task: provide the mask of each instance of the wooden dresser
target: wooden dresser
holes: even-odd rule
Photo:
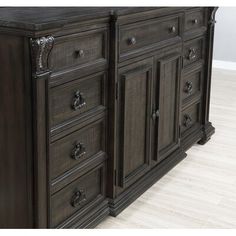
[[[211,78],[213,41],[216,7],[199,7],[116,8],[0,8],[0,205],[0,228],[89,228],[94,227],[109,214],[116,216],[154,183],[186,156],[185,151],[195,143],[205,144],[215,131],[209,120],[209,105]]]

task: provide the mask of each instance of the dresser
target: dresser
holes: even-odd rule
[[[186,151],[195,143],[204,144],[208,141],[215,130],[209,119],[209,108],[215,15],[216,7],[117,7],[83,8],[79,7],[59,8],[14,8],[0,8],[0,194],[0,228],[93,228],[108,215],[116,216],[186,156]]]

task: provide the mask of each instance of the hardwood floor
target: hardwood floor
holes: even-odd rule
[[[210,118],[217,131],[208,143],[203,146],[199,145],[195,145],[187,152],[188,157],[179,164],[119,215],[115,218],[109,217],[96,228],[236,228],[236,71],[230,71],[214,69],[213,73]]]

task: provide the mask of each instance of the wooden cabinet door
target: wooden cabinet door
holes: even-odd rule
[[[151,58],[150,60],[146,60],[124,67],[119,70],[118,85],[118,112],[119,116],[118,121],[118,184],[121,187],[127,187],[144,174],[150,169],[150,129],[152,94],[153,72],[153,61]]]
[[[169,155],[174,150],[179,147],[180,143],[179,138],[180,138],[179,131],[180,105],[179,91],[180,87],[181,58],[179,54],[171,54],[173,55],[166,56],[157,60],[156,92],[155,107],[156,114],[154,127],[155,127],[154,147],[154,160],[159,162]]]

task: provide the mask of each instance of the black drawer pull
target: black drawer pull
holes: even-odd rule
[[[187,56],[188,60],[194,60],[196,57],[196,49],[194,48],[190,48],[189,51],[188,58]]]
[[[80,109],[86,105],[86,103],[82,93],[80,91],[76,91],[75,96],[74,94],[74,98],[72,103],[72,107],[75,111],[76,110]]]
[[[129,39],[128,40],[129,45],[135,45],[136,43],[137,42],[135,37],[132,37]]]
[[[191,117],[187,114],[184,114],[183,125],[187,128],[191,126],[192,125],[192,121]]]
[[[78,143],[74,146],[76,147],[72,150],[71,157],[76,160],[80,159],[80,158],[86,154],[85,147],[83,143]]]
[[[184,89],[184,92],[188,94],[191,94],[193,89],[193,85],[191,81],[186,81]]]
[[[75,193],[72,197],[71,201],[71,205],[74,207],[77,207],[85,203],[86,201],[86,195],[84,190],[83,189],[79,189],[81,190],[75,192]]]
[[[171,33],[175,33],[176,32],[176,28],[177,27],[174,26],[170,27],[170,31]]]
[[[81,57],[81,58],[85,56],[85,54],[84,50],[80,49],[78,50],[76,50],[75,53],[77,57]]]

